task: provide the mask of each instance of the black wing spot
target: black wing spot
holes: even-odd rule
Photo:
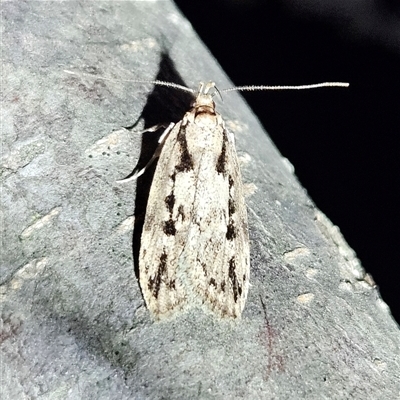
[[[175,221],[174,221],[170,218],[169,220],[164,222],[164,225],[163,230],[165,234],[169,236],[173,236],[176,234]]]
[[[153,294],[153,296],[157,299],[163,277],[166,271],[167,253],[163,252],[160,257],[160,262],[156,273],[154,277],[149,279],[148,286],[149,291]]]
[[[233,222],[231,218],[227,227],[227,229],[226,236],[227,240],[233,240],[236,236],[236,230]]]
[[[229,262],[229,277],[232,287],[235,304],[237,301],[239,296],[241,296],[242,292],[242,288],[238,281],[235,269],[236,269],[236,266],[234,257],[232,257]]]
[[[228,178],[229,185],[229,189],[231,189],[233,187],[234,183],[234,181],[231,175],[229,175],[229,180]]]
[[[228,209],[229,217],[230,217],[234,214],[236,210],[235,208],[235,204],[234,200],[230,198],[228,202]]]
[[[217,284],[214,278],[211,278],[209,281],[209,286],[214,286],[216,289],[217,285]]]
[[[180,206],[179,204],[178,211],[178,216],[181,216],[183,222],[184,219],[185,221],[185,217],[184,208],[182,204]]]
[[[172,193],[165,198],[165,203],[167,207],[170,214],[172,215],[173,209],[175,202],[175,197],[173,193]]]
[[[169,194],[164,200],[169,212],[170,216],[169,220],[164,222],[164,225],[163,230],[166,235],[170,236],[174,236],[176,233],[175,221],[172,219],[174,204],[175,206],[175,198],[174,193]]]
[[[176,289],[175,284],[175,279],[172,280],[171,279],[168,285],[168,286],[171,290],[175,290]]]
[[[223,137],[221,153],[220,154],[217,161],[216,168],[217,173],[221,174],[225,174],[226,172],[226,140],[227,140],[225,132]]]
[[[180,145],[181,149],[181,157],[180,164],[176,165],[174,169],[178,172],[181,172],[188,171],[193,169],[193,161],[191,156],[188,150],[188,147],[186,139],[186,131],[185,127],[181,126],[179,132],[177,136],[177,140]]]

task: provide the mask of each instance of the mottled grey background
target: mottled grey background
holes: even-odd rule
[[[137,185],[115,183],[151,152],[155,140],[140,137],[141,128],[167,119],[176,120],[187,107],[187,95],[175,91],[155,89],[150,85],[97,79],[86,74],[115,79],[151,80],[157,77],[196,86],[199,81],[213,79],[221,89],[230,86],[229,80],[171,1],[144,1],[136,2],[2,2],[2,97],[2,159],[1,350],[2,399],[170,399],[269,398],[290,399],[397,398],[400,394],[399,371],[400,332],[373,283],[335,226],[316,208],[294,176],[291,164],[281,156],[237,92],[226,94],[217,107],[235,135],[247,190],[251,246],[251,288],[242,321],[223,321],[198,309],[161,323],[153,323],[143,302],[135,274],[134,256],[140,241],[132,230],[141,219],[151,178],[145,177]],[[120,128],[135,125],[130,131]]]

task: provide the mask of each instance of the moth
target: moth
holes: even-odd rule
[[[232,134],[227,130],[220,114],[216,112],[213,98],[214,82],[201,83],[196,97],[190,109],[177,124],[170,124],[161,137],[159,158],[150,190],[142,234],[139,258],[140,285],[147,307],[156,319],[161,319],[187,307],[204,304],[221,317],[240,318],[247,297],[250,272],[250,259],[247,214],[239,163]]]
[[[250,253],[247,214],[239,163],[233,134],[226,129],[223,119],[216,110],[213,95],[220,92],[213,82],[201,83],[190,108],[179,123],[170,123],[160,137],[158,149],[144,168],[135,170],[119,183],[137,179],[155,159],[159,158],[149,194],[142,235],[139,256],[139,280],[145,302],[154,319],[159,320],[191,307],[204,305],[215,314],[223,318],[240,318],[245,305],[249,288],[250,268]],[[325,87],[348,87],[349,83],[337,82],[325,82],[316,84],[293,86],[243,86],[226,89],[221,92],[262,90],[311,89]],[[80,74],[107,81],[142,83],[160,85],[195,93],[192,89],[173,83],[161,81],[119,80],[82,73]],[[160,124],[143,131],[155,131],[164,126]],[[65,73],[77,75],[74,71],[64,70]]]
[[[247,214],[240,168],[233,134],[226,129],[223,118],[216,110],[213,98],[216,88],[213,82],[201,83],[191,108],[178,123],[169,125],[160,137],[158,150],[144,169],[127,177],[133,180],[141,175],[152,161],[159,156],[149,195],[141,240],[139,259],[140,286],[147,306],[154,318],[158,320],[172,315],[179,311],[190,307],[203,305],[222,318],[240,318],[245,305],[249,287],[250,269],[250,252]],[[346,85],[339,83],[325,83],[305,86],[246,86],[224,90],[294,89]],[[192,91],[182,86],[160,81],[154,83]],[[158,130],[159,125],[148,130]]]

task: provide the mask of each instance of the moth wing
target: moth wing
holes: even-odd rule
[[[185,195],[185,199],[190,205],[194,200],[195,185],[193,171],[189,170],[183,173],[176,172],[185,160],[185,148],[181,142],[185,139],[182,132],[180,132],[182,123],[178,122],[172,130],[164,144],[157,165],[150,190],[141,240],[139,263],[140,284],[147,307],[156,319],[161,319],[184,307],[187,301],[187,291],[182,277],[178,269],[179,262],[178,257],[185,246],[189,220],[185,219],[181,209],[177,205],[175,193],[175,188],[178,184]]]
[[[193,214],[196,219],[195,223],[190,226],[186,244],[191,266],[189,271],[191,286],[204,303],[222,317],[240,317],[246,301],[248,289],[250,264],[247,212],[245,203],[239,163],[233,139],[222,125],[220,129],[220,135],[222,139],[218,142],[219,150],[214,149],[214,160],[210,161],[206,156],[199,168],[197,179]]]

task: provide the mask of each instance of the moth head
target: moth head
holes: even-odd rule
[[[213,100],[215,93],[220,93],[216,87],[214,82],[210,82],[206,83],[201,82],[195,99],[192,104],[192,108],[196,109],[196,114],[201,113],[208,113],[215,114],[215,104]]]

